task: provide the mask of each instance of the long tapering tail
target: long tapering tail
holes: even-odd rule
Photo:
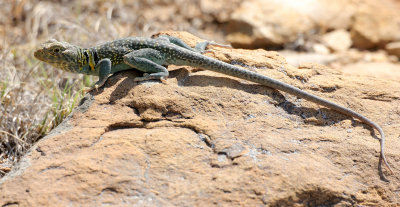
[[[189,65],[213,71],[246,80],[253,82],[276,89],[307,100],[326,107],[333,110],[337,111],[345,115],[358,119],[364,123],[375,129],[379,132],[381,136],[380,141],[380,156],[378,168],[381,179],[387,181],[382,171],[382,161],[391,173],[394,174],[393,170],[388,163],[384,152],[385,136],[383,131],[381,127],[377,124],[360,114],[352,110],[312,94],[290,85],[263,75],[231,65],[224,62],[201,55],[197,54],[193,54],[192,60],[197,60]]]

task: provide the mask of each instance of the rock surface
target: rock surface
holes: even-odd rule
[[[398,59],[399,61],[400,59],[400,41],[398,42],[392,42],[387,44],[385,49],[388,53],[388,54],[396,56]]]
[[[111,77],[104,88],[85,96],[80,105],[65,121],[50,134],[35,145],[10,173],[0,180],[0,206],[233,206],[347,206],[362,205],[367,206],[400,205],[400,163],[399,146],[400,82],[364,76],[344,76],[340,72],[315,64],[304,64],[297,68],[289,65],[279,53],[260,50],[244,50],[210,46],[211,51],[208,55],[227,62],[240,62],[251,70],[283,81],[358,111],[381,125],[386,133],[386,155],[396,174],[392,175],[384,170],[391,182],[387,183],[380,180],[377,171],[379,153],[379,143],[364,124],[330,110],[260,85],[208,71],[187,67],[169,66],[170,76],[166,84],[152,81],[135,84],[132,79],[141,74],[135,71],[120,72]],[[200,40],[186,33],[174,33],[169,34],[181,37],[191,45]]]
[[[339,69],[346,75],[346,74],[357,75],[368,76],[372,76],[386,80],[393,80],[399,82],[400,82],[400,64],[395,64],[387,62],[374,62],[370,63],[360,62],[356,62],[358,63],[349,64]],[[400,90],[395,88],[394,93],[395,94],[399,94]]]
[[[345,30],[341,29],[340,30],[336,30],[332,32],[326,33],[326,34],[322,36],[322,40],[326,46],[330,48],[332,51],[337,52],[342,52],[346,51],[351,47],[352,43],[350,33]]]
[[[400,2],[391,0],[379,1],[369,0],[364,2],[364,4],[360,4],[360,6],[353,18],[354,22],[351,28],[351,33],[354,46],[358,48],[365,49],[382,48],[389,42],[396,41],[400,41],[400,12],[399,14],[400,6]]]
[[[244,1],[238,9],[232,13],[231,18],[229,22],[227,39],[233,46],[249,48],[254,47],[265,47],[273,45],[281,45],[285,43],[292,42],[298,38],[298,34],[303,34],[312,29],[314,25],[310,18],[306,15],[302,13],[297,9],[286,4],[272,1],[249,0],[251,1]],[[292,21],[287,21],[289,19]]]
[[[337,30],[341,31],[346,30],[351,32],[351,42],[354,47],[363,49],[378,48],[384,48],[386,43],[400,40],[400,12],[400,5],[399,1],[391,0],[384,0],[380,1],[372,0],[362,0],[354,1],[340,0],[332,1],[328,0],[308,1],[287,1],[265,0],[250,0],[241,2],[243,3],[231,14],[227,28],[227,40],[231,42],[233,46],[248,48],[256,48],[297,44],[302,45],[301,42],[315,42],[316,38],[319,34],[323,35],[328,31]],[[346,48],[350,41],[345,40]]]

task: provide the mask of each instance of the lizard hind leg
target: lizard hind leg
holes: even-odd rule
[[[177,37],[165,35],[161,35],[157,37],[158,40],[165,41],[174,44],[178,46],[192,51],[197,53],[204,54],[202,53],[212,52],[206,49],[209,45],[213,45],[226,48],[233,48],[229,45],[225,45],[217,43],[216,43],[213,41],[208,41],[200,42],[196,44],[195,48],[190,47],[189,45],[184,42],[184,41]]]
[[[143,77],[136,77],[133,81],[157,80],[165,81],[169,74],[168,70],[162,65],[166,63],[165,56],[159,51],[154,49],[148,48],[143,48],[145,49],[140,49],[127,54],[123,57],[125,64],[135,68],[145,73],[144,74]]]
[[[159,40],[166,41],[175,45],[192,51],[198,53],[202,53],[202,51],[197,48],[198,47],[194,48],[191,47],[182,40],[180,38],[172,36],[165,35],[161,35],[156,38]]]

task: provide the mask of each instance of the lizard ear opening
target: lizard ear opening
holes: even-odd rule
[[[64,50],[63,51],[62,49],[61,54],[68,56],[74,57],[78,54],[76,54],[76,50],[74,50],[70,48]]]

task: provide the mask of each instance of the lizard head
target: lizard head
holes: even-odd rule
[[[61,69],[67,71],[77,71],[81,68],[81,64],[79,64],[79,52],[80,48],[74,45],[70,44],[66,42],[61,42],[54,39],[50,39],[37,48],[34,52],[34,57],[53,66],[53,67]]]

